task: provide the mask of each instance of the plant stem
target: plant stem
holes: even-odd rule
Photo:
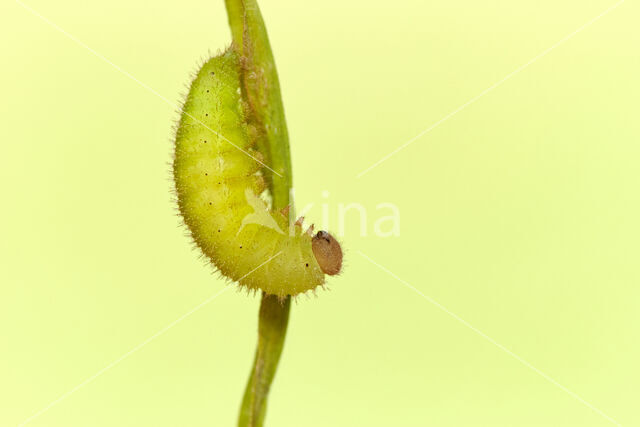
[[[271,169],[263,171],[273,198],[273,209],[281,209],[289,204],[289,193],[292,186],[292,180],[289,139],[277,70],[263,19],[256,0],[225,0],[233,44],[242,61],[240,75],[242,95],[248,106],[247,119],[250,128],[255,128],[256,145]]]
[[[276,296],[263,293],[259,314],[258,341],[253,368],[246,387],[240,411],[238,427],[262,427],[266,411],[267,396],[283,349],[290,309],[290,296],[282,302]]]
[[[294,213],[293,201],[289,198],[292,185],[292,176],[288,134],[276,67],[264,23],[256,0],[225,0],[233,41],[234,48],[242,59],[242,65],[240,70],[242,95],[248,106],[247,119],[250,128],[255,129],[256,145],[270,166],[270,171],[263,171],[272,195],[272,209],[278,210],[290,205],[290,216]],[[258,335],[258,343],[253,366],[243,399],[238,422],[238,427],[262,427],[265,418],[267,397],[282,352],[289,316],[291,299],[289,295],[283,302],[275,296],[263,293],[259,314]]]

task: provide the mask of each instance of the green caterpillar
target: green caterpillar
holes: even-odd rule
[[[306,232],[302,230],[302,218],[292,224],[287,209],[281,212],[269,211],[266,203],[260,196],[266,190],[264,157],[256,147],[256,131],[248,124],[249,106],[242,96],[240,77],[240,61],[234,49],[230,48],[224,53],[209,60],[202,66],[192,83],[184,105],[176,133],[173,172],[179,209],[196,244],[224,276],[250,289],[259,289],[282,298],[299,294],[325,284],[325,274],[333,275],[340,271],[342,263],[342,252],[339,244],[328,232],[321,231],[312,237],[312,226]]]

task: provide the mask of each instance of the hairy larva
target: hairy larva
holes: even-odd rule
[[[246,105],[240,89],[239,62],[237,53],[231,49],[207,61],[198,72],[190,87],[176,133],[173,172],[179,209],[198,247],[225,276],[250,289],[260,289],[268,293],[283,297],[308,291],[324,284],[324,274],[338,274],[342,264],[342,252],[336,240],[323,230],[312,237],[311,230],[303,231],[301,221],[290,224],[288,212],[269,211],[265,202],[258,196],[267,189],[264,177],[264,158],[256,148],[252,130],[247,123]]]

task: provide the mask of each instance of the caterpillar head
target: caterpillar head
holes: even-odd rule
[[[317,261],[321,269],[325,274],[332,275],[338,274],[341,270],[343,257],[340,245],[335,238],[325,231],[319,231],[312,239],[312,250]]]

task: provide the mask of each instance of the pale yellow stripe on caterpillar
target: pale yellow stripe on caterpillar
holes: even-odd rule
[[[248,129],[240,87],[239,61],[235,52],[231,48],[221,55],[212,58],[203,65],[191,85],[176,134],[173,169],[179,208],[196,244],[223,275],[250,289],[257,289],[282,297],[299,294],[323,285],[325,273],[335,274],[341,269],[342,253],[339,245],[327,232],[320,232],[313,238],[302,230],[301,224],[289,224],[288,215],[267,210],[267,205],[259,196],[266,188],[263,165],[264,157],[254,149],[255,144]],[[212,129],[232,140],[233,146],[217,135]],[[272,260],[258,270],[254,269],[268,260]]]

